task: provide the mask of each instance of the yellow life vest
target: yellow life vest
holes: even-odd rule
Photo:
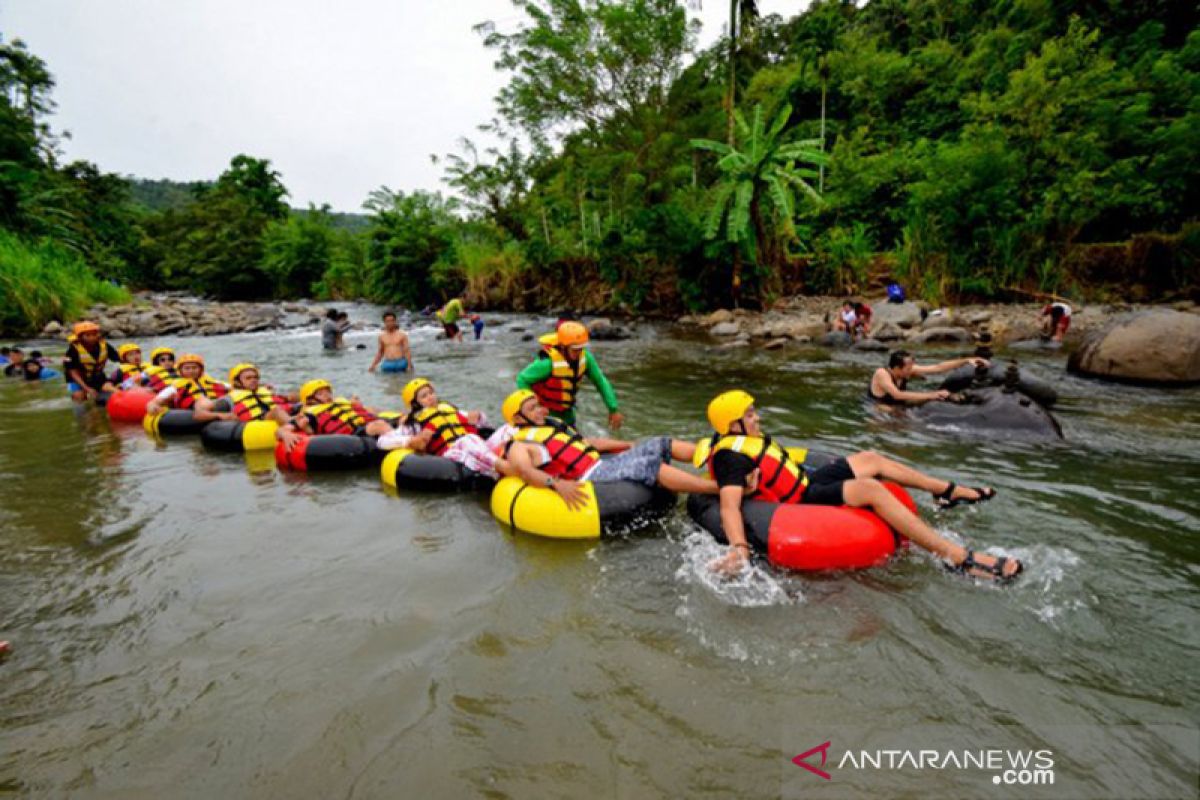
[[[518,426],[513,433],[513,441],[543,445],[547,450],[551,461],[539,466],[540,469],[553,477],[563,477],[570,480],[577,480],[588,473],[600,460],[600,453],[594,448],[574,429],[567,425],[548,420],[548,424],[541,426]]]
[[[542,405],[551,411],[561,413],[571,410],[577,401],[579,385],[587,369],[588,352],[584,350],[577,361],[573,364],[558,346],[557,334],[547,334],[539,339],[543,349],[537,357],[550,359],[552,368],[551,375],[546,379],[535,384],[531,387]]]
[[[144,381],[148,386],[156,392],[160,391],[168,386],[170,382],[179,378],[178,373],[172,368],[166,368],[156,365],[150,365],[142,370]]]
[[[728,450],[742,454],[752,459],[761,472],[757,489],[752,497],[756,499],[782,503],[798,503],[808,482],[806,472],[788,454],[786,450],[775,444],[771,437],[756,437],[728,434],[720,437],[712,447],[708,460],[711,473],[713,457],[722,450]]]
[[[276,399],[273,393],[266,388],[260,386],[256,390],[234,389],[230,392],[230,399],[233,405],[233,413],[239,420],[246,421],[262,420],[276,404]]]
[[[170,383],[176,390],[174,404],[176,408],[187,409],[193,408],[199,398],[215,399],[223,395],[222,385],[213,380],[207,375],[201,375],[199,379],[179,378],[174,379]]]
[[[424,428],[429,428],[434,432],[426,451],[432,455],[439,455],[457,439],[476,430],[471,427],[464,425],[460,419],[458,409],[452,405],[444,402],[434,407],[424,408],[412,415],[412,421]]]
[[[313,423],[314,432],[318,434],[348,434],[353,433],[373,419],[369,419],[357,410],[349,399],[341,398],[336,398],[331,402],[304,407],[304,411]]]
[[[91,380],[97,373],[102,374],[108,359],[108,345],[104,339],[98,340],[98,356],[93,356],[74,336],[69,341],[69,347],[76,353],[83,370],[83,377],[86,381]]]

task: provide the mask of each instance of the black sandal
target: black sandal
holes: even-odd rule
[[[1024,564],[1015,558],[1011,560],[1017,565],[1017,569],[1011,574],[1005,574],[1004,570],[1010,559],[1006,556],[997,556],[994,564],[990,565],[980,564],[975,558],[975,551],[968,550],[965,558],[957,564],[947,564],[948,568],[951,572],[971,577],[984,577],[972,573],[971,570],[981,570],[992,578],[998,584],[1006,584],[1011,582],[1024,572]]]
[[[995,489],[988,487],[966,487],[980,494],[978,498],[953,498],[953,493],[957,487],[956,483],[951,481],[943,492],[934,495],[937,508],[942,510],[953,508],[959,505],[972,505],[987,502],[998,494]]]

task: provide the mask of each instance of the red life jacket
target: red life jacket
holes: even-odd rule
[[[775,444],[771,437],[754,437],[729,434],[720,437],[712,447],[708,457],[709,473],[715,478],[712,465],[714,456],[721,450],[731,450],[751,458],[760,472],[758,487],[751,499],[793,504],[799,503],[808,482],[807,476],[802,467],[791,458],[784,449]]]
[[[531,387],[542,405],[552,412],[562,413],[571,410],[577,402],[579,385],[586,371],[589,354],[585,351],[581,353],[577,362],[573,363],[567,359],[565,352],[558,347],[556,334],[550,334],[539,339],[544,349],[538,354],[538,359],[549,359],[552,367],[551,375],[546,379],[535,384]]]
[[[225,394],[223,385],[213,380],[206,375],[201,375],[200,379],[176,378],[169,385],[176,387],[176,394],[173,399],[174,408],[185,409],[192,409],[199,398],[215,399]]]
[[[343,398],[338,398],[328,403],[305,407],[304,411],[308,418],[315,434],[356,434],[366,425],[377,418],[360,405]]]
[[[272,394],[266,387],[260,387],[253,391],[241,389],[235,389],[231,391],[230,396],[233,403],[233,413],[241,421],[252,421],[264,419],[271,409],[278,406],[286,411],[290,410],[286,398]]]
[[[516,428],[513,435],[513,441],[537,444],[545,447],[550,460],[542,465],[538,468],[555,478],[561,477],[570,480],[579,480],[591,470],[600,460],[600,453],[594,448],[573,428],[553,420],[547,420],[547,424],[540,426],[521,426]]]
[[[159,366],[153,365],[146,367],[143,371],[145,385],[155,392],[160,392],[168,386],[170,382],[175,380],[179,377],[177,373],[174,369],[170,369]]]
[[[435,407],[424,408],[412,415],[412,421],[423,427],[432,430],[433,434],[426,449],[427,454],[439,455],[457,439],[471,433],[478,433],[478,429],[464,421],[457,408],[447,403],[441,403]]]

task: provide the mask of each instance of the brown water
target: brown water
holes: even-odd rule
[[[1059,356],[1037,356],[1025,368],[1058,383],[1066,443],[1021,443],[924,430],[870,419],[860,399],[876,354],[716,351],[646,326],[637,340],[594,347],[623,401],[630,436],[666,432],[695,439],[705,433],[704,405],[716,390],[740,384],[755,393],[775,436],[836,451],[876,448],[941,475],[1001,490],[994,503],[932,516],[928,497],[918,499],[942,532],[1028,561],[1022,582],[1003,591],[948,575],[916,552],[882,568],[851,575],[797,576],[761,567],[732,585],[715,580],[704,565],[720,551],[681,513],[626,538],[590,544],[545,540],[506,531],[490,517],[485,497],[389,496],[375,473],[297,476],[242,457],[206,452],[197,439],[155,444],[138,428],[112,427],[100,411],[73,409],[58,384],[0,384],[0,612],[0,638],[12,640],[14,653],[0,665],[0,794],[48,797],[695,797],[902,796],[1193,797],[1197,788],[1198,524],[1200,393],[1115,387],[1066,377]],[[791,757],[829,739],[832,759],[851,747],[1023,746],[1054,751],[1056,786],[1039,790],[993,785],[991,772],[972,770],[837,771],[829,783],[791,764]],[[164,341],[204,353],[221,371],[249,357],[282,386],[320,375],[382,407],[395,407],[403,378],[366,375],[371,351],[326,355],[312,332]],[[498,404],[532,351],[517,326],[539,334],[548,322],[510,316],[478,343],[435,342],[432,327],[413,334],[418,367],[452,402],[498,415]],[[602,408],[589,388],[582,413],[597,434]]]

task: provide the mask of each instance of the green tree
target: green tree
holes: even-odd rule
[[[370,297],[379,301],[417,307],[434,300],[431,275],[436,263],[452,255],[458,218],[454,214],[458,203],[444,198],[439,194],[419,191],[407,194],[383,187],[373,192],[364,206],[373,215],[367,251]]]
[[[795,220],[798,194],[819,203],[822,199],[809,181],[817,175],[815,171],[799,164],[819,165],[827,161],[816,140],[786,141],[782,134],[791,114],[791,106],[784,105],[768,128],[764,125],[762,106],[755,106],[750,124],[739,111],[735,117],[744,149],[736,149],[716,140],[694,139],[693,147],[717,153],[720,178],[715,186],[705,226],[706,238],[715,239],[723,233],[724,241],[734,246],[734,270],[731,285],[733,297],[737,300],[741,293],[741,258],[744,251],[755,265],[753,286],[746,296],[758,299],[760,271],[769,274],[772,260],[777,254],[776,241],[797,239]]]

